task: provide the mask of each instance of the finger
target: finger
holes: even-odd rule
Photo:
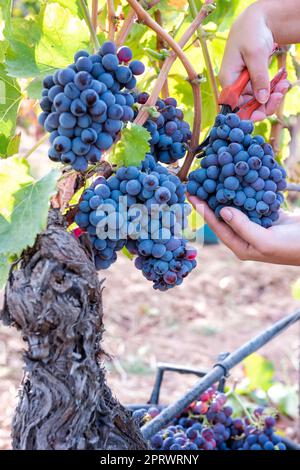
[[[221,83],[222,88],[232,85],[239,77],[241,73],[245,67],[242,57],[239,50],[235,48],[229,47],[229,43],[227,43],[219,75],[220,85]]]
[[[258,122],[264,120],[266,118],[266,114],[265,109],[266,108],[262,107],[252,113],[251,118],[252,121],[254,122]]]
[[[282,79],[281,81],[277,83],[273,92],[278,92],[284,94],[290,89],[291,85],[291,83],[286,79]],[[243,94],[241,98],[245,97],[244,98],[245,100],[244,102],[248,101],[253,98],[253,93],[254,95],[252,84],[253,83],[249,82],[248,83],[243,91]]]
[[[202,215],[206,222],[209,226],[214,232],[221,241],[241,260],[250,260],[266,262],[267,260],[261,253],[244,240],[239,237],[226,223],[221,221],[216,218],[214,213],[205,202],[194,196],[187,195],[188,199],[198,212]]]
[[[251,100],[252,98],[253,100],[253,94],[247,94],[249,93],[245,94],[244,94],[239,97],[239,100],[238,105],[241,106],[245,104]]]
[[[275,92],[273,93],[272,93],[269,100],[265,106],[266,113],[267,115],[271,115],[274,114],[280,105],[284,97],[283,93]]]
[[[210,209],[208,205],[195,196],[188,196],[188,199],[194,207],[199,214],[202,215],[206,222],[209,226],[223,243],[227,246],[238,256],[239,256],[247,250],[247,243],[239,237],[237,235],[227,224],[220,220],[216,218],[214,212]]]
[[[291,84],[288,80],[284,79],[285,80],[281,80],[276,86],[274,90],[274,92],[278,92],[284,94],[291,88]]]
[[[230,227],[234,232],[237,235],[243,240],[247,242],[253,247],[260,252],[264,252],[265,247],[271,243],[270,237],[267,229],[264,228],[259,225],[254,223],[243,213],[239,210],[231,207],[227,207],[222,209],[220,214],[223,219]]]
[[[270,93],[270,87],[268,67],[269,55],[267,50],[262,49],[259,55],[259,60],[257,59],[258,55],[257,51],[252,49],[243,53],[243,58],[248,69],[252,85],[255,98],[262,104],[264,104],[268,101]]]
[[[252,113],[251,118],[254,122],[257,122],[265,119],[266,117],[275,113],[280,105],[283,99],[284,95],[276,92],[277,93],[272,93],[268,102],[264,105],[262,105],[256,110]]]

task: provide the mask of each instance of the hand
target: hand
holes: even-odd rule
[[[286,213],[282,211],[279,219],[273,227],[266,229],[250,221],[246,215],[237,209],[230,207],[222,209],[221,214],[224,221],[218,220],[213,212],[206,203],[194,196],[189,196],[189,200],[198,212],[203,216],[207,223],[224,244],[242,261],[251,260],[275,264],[300,266],[300,213]]]
[[[283,80],[278,84],[270,96],[270,82],[268,70],[269,58],[272,52],[274,45],[273,35],[267,24],[267,20],[265,12],[259,1],[245,10],[238,18],[231,29],[227,43],[219,76],[222,87],[228,86],[234,83],[244,68],[248,68],[251,80],[244,91],[239,104],[241,105],[253,98],[253,95],[262,105],[252,114],[251,119],[255,121],[263,120],[266,116],[274,113],[283,99],[290,86],[288,80]]]

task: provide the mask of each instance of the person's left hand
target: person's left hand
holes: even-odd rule
[[[279,220],[271,228],[266,229],[250,221],[248,217],[240,210],[228,207],[222,209],[221,214],[223,221],[216,218],[214,213],[207,204],[195,196],[189,196],[188,199],[200,215],[202,215],[207,223],[219,238],[240,260],[252,260],[276,264],[300,266],[300,213],[288,213],[281,211]]]

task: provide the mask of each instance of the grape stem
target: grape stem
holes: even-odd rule
[[[196,30],[210,13],[212,11],[214,2],[211,0],[206,0],[195,19],[190,25],[177,44],[166,32],[162,31],[162,36],[171,47],[176,43],[176,54],[180,50],[180,57],[182,60],[182,54],[185,55],[182,51],[182,49],[193,35]],[[151,94],[145,105],[147,107],[154,106],[161,90],[162,86],[165,81],[172,66],[177,57],[175,53],[172,53],[164,62]],[[193,86],[194,98],[194,117],[192,141],[191,144],[192,148],[198,144],[199,140],[201,125],[201,94],[199,85],[194,82]],[[194,156],[192,151],[189,151],[180,173],[180,178],[185,179],[193,160]],[[142,107],[135,121],[136,124],[143,125],[148,117],[147,108]],[[141,13],[147,15],[143,8]],[[130,0],[131,4],[135,2]],[[147,24],[150,28],[151,24]],[[160,31],[155,30],[160,34]],[[171,38],[171,44],[169,41]]]
[[[107,14],[108,22],[108,38],[110,41],[114,41],[115,31],[115,23],[116,15],[114,5],[114,0],[107,0],[107,4],[108,16]]]
[[[190,81],[195,80],[198,76],[192,65],[180,46],[159,24],[155,21],[151,17],[136,0],[128,0],[128,2],[136,12],[137,15],[140,20],[154,31],[158,34],[157,35],[171,47],[176,55],[180,58],[187,71]],[[164,84],[162,82],[161,86]]]
[[[92,0],[92,18],[91,16],[92,24],[93,28],[96,33],[97,33],[97,27],[98,9],[98,0]]]
[[[209,10],[207,4],[202,7],[197,17],[192,23],[186,32],[178,43],[156,22],[144,10],[135,0],[128,0],[132,7],[136,12],[138,16],[143,22],[157,33],[157,35],[171,47],[173,51],[165,61],[162,67],[152,93],[145,106],[152,106],[154,105],[165,82],[168,76],[169,71],[174,61],[179,57],[187,72],[189,80],[192,86],[194,102],[194,117],[193,130],[191,142],[191,148],[197,147],[199,140],[201,125],[201,111],[202,103],[198,75],[189,61],[182,48],[190,38],[204,18],[209,14]],[[193,152],[189,150],[182,168],[179,173],[180,179],[185,180],[194,157]],[[147,112],[141,109],[135,121],[138,124],[143,125],[147,118]],[[208,1],[207,3],[213,3]]]
[[[136,16],[135,11],[130,8],[129,12],[125,19],[119,32],[117,35],[116,39],[116,43],[117,47],[119,47],[123,45],[126,39],[129,34],[132,27],[136,18]]]
[[[161,93],[162,98],[165,99],[169,96],[169,92],[168,79],[166,79],[162,86]],[[157,38],[156,45],[157,51],[161,51],[162,49],[166,49],[166,45],[163,39],[161,38],[159,34],[157,34]],[[155,19],[158,25],[159,24],[162,28],[163,26],[162,15],[160,10],[158,9],[157,9],[154,14]],[[163,65],[164,60],[159,60],[159,69],[161,69]]]
[[[292,183],[288,183],[287,186],[286,190],[289,192],[300,192],[300,184]]]
[[[247,417],[250,423],[254,425],[258,424],[254,421],[252,416],[251,415],[243,402],[234,390],[233,390],[229,392],[227,396],[230,397],[232,397],[239,405]]]
[[[163,83],[168,75],[170,69],[176,59],[176,54],[171,54],[164,62],[163,66],[157,79],[152,92],[146,104],[148,106],[154,106],[158,97]],[[178,45],[182,48],[184,47],[199,26],[205,19],[210,13],[211,11],[208,7],[213,4],[213,1],[207,0],[206,3],[202,7],[194,21],[190,25],[183,35],[181,39],[178,41]],[[143,125],[147,118],[147,111],[142,108],[141,109],[136,119],[137,124]]]
[[[284,102],[285,98],[283,98],[276,114],[278,118],[273,122],[271,127],[270,142],[271,145],[276,156],[280,150],[280,144],[283,126]],[[286,67],[287,55],[287,47],[282,47],[277,53],[277,65],[279,71],[282,67]]]
[[[117,47],[119,47],[123,45],[126,39],[129,34],[132,27],[137,17],[136,13],[130,6],[128,14],[116,38],[116,43]],[[154,0],[151,2],[147,3],[146,11],[150,9],[157,4],[161,0]]]
[[[217,83],[216,78],[214,72],[212,63],[208,48],[204,30],[200,25],[196,31],[196,35],[200,43],[202,50],[208,76],[210,85],[212,90],[216,112],[218,115],[219,111],[218,96],[219,96]],[[190,11],[193,18],[195,18],[197,14],[197,8],[194,0],[188,0],[189,4]]]
[[[40,147],[40,145],[41,145],[46,142],[49,137],[49,135],[47,132],[42,138],[37,141],[35,145],[28,150],[23,156],[23,158],[27,159],[28,158],[34,153],[36,149]]]
[[[96,33],[96,32],[93,26],[91,16],[85,0],[79,0],[82,10],[85,21],[89,29],[91,37],[94,47],[95,50],[97,50],[101,47],[100,46]]]

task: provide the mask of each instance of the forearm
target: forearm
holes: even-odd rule
[[[291,44],[300,42],[300,0],[260,0],[248,8],[257,8],[265,18],[266,23],[273,35],[275,42],[281,44]]]

